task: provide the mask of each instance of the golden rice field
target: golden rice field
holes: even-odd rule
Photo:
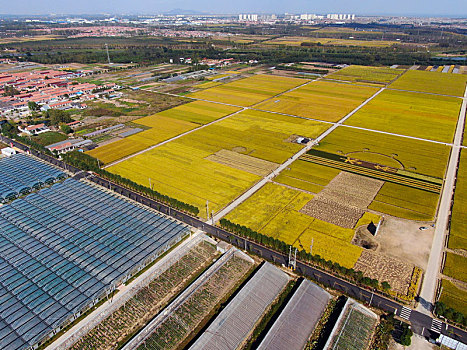
[[[190,97],[202,99],[206,100],[231,104],[239,106],[250,106],[285,91],[305,83],[307,80],[296,78],[262,75],[254,75],[254,76],[242,79],[229,83],[221,85],[208,89],[191,93]]]
[[[197,127],[201,124],[205,124],[239,110],[238,108],[201,101],[197,101],[187,104],[181,105],[154,115],[135,120],[134,123],[142,125],[149,129],[122,139],[96,148],[86,153],[98,159],[104,163],[108,164],[132,154],[143,150],[154,145]]]
[[[303,147],[294,143],[286,142],[291,134],[300,133],[311,137],[315,137],[324,131],[328,126],[324,124],[296,118],[249,110],[235,115],[179,138],[161,146],[126,160],[107,169],[147,186],[150,178],[156,190],[162,193],[199,207],[201,215],[205,215],[205,204],[208,199],[210,208],[216,212],[226,205],[260,179],[260,177],[224,164],[211,161],[207,157],[223,149],[229,150],[277,163],[282,163]]]
[[[358,83],[359,82],[364,83],[368,83],[385,84],[389,83],[395,79],[404,72],[404,70],[385,67],[372,67],[366,66],[352,65],[347,67],[330,74],[325,77],[328,79],[333,79],[346,81]]]
[[[329,81],[314,81],[293,91],[284,94],[259,104],[256,108],[263,110],[283,113],[327,121],[336,122],[357,107],[364,101],[378,91],[378,89],[371,87],[353,86],[349,84],[331,82]]]
[[[271,236],[293,245],[300,249],[310,251],[311,240],[313,239],[313,254],[318,254],[324,258],[338,263],[349,268],[353,267],[360,255],[362,248],[350,244],[354,234],[354,229],[346,229],[311,217],[298,211],[314,196],[309,194],[272,183],[268,183],[225,217],[229,220],[244,225],[266,235]]]
[[[448,276],[460,281],[467,283],[467,258],[461,255],[456,254],[451,252],[446,252],[446,258],[444,267],[443,272],[444,275]]]
[[[378,193],[373,202],[369,205],[369,209],[395,216],[411,220],[429,221],[433,220],[437,208],[439,197],[437,194],[397,184],[386,182]]]
[[[338,127],[319,144],[316,149],[328,152],[344,155],[348,155],[354,158],[383,165],[399,168],[403,165],[405,169],[417,173],[440,178],[444,178],[446,166],[450,151],[450,147],[440,144],[373,132],[345,127]]]
[[[275,45],[300,46],[304,43],[313,44],[320,44],[328,46],[348,46],[371,47],[388,47],[395,44],[402,44],[397,41],[375,40],[344,39],[332,38],[327,38],[323,37],[319,38],[311,37],[302,37],[286,36],[266,41],[262,44]]]
[[[414,91],[425,92],[447,95],[458,96],[464,96],[467,79],[467,75],[463,74],[448,74],[444,73],[414,70],[408,70],[399,78],[389,86],[390,88]]]
[[[317,193],[323,189],[340,171],[334,168],[329,167],[305,161],[298,160],[293,162],[289,168],[283,170],[274,180],[277,182],[306,191]]]
[[[390,90],[385,90],[360,109],[345,122],[345,124],[371,129],[443,142],[451,143],[453,140],[460,108],[462,100],[458,98]]]
[[[452,249],[462,249],[467,250],[467,151],[463,150],[461,152],[460,165],[458,171],[454,199],[454,204],[452,214],[448,247]]]
[[[467,296],[467,290],[459,288],[453,283],[446,279],[442,279],[442,293],[440,299],[448,308],[452,308],[457,311],[467,314],[467,302],[466,304]]]

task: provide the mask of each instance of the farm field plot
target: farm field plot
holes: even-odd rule
[[[460,163],[457,176],[454,198],[454,204],[452,214],[448,247],[452,249],[460,249],[467,250],[467,151],[461,150]]]
[[[261,189],[226,216],[229,221],[247,226],[256,231],[294,245],[300,249],[310,250],[311,239],[314,237],[313,254],[318,254],[327,259],[335,261],[346,267],[353,267],[359,256],[362,248],[349,244],[354,234],[353,229],[347,229],[322,221],[301,213],[300,209],[311,199],[312,195],[269,182]]]
[[[374,67],[353,65],[348,67],[344,68],[326,76],[327,79],[331,79],[342,80],[351,82],[356,83],[367,83],[384,85],[391,82],[404,72],[404,71],[400,69],[396,69],[385,67]]]
[[[377,92],[377,88],[370,87],[354,86],[350,84],[330,82],[331,81],[316,81],[311,83],[260,104],[256,108],[263,110],[289,114],[326,121],[336,122],[357,107],[365,100]]]
[[[139,291],[137,294],[104,320],[87,334],[76,342],[70,349],[73,350],[90,350],[97,349],[104,350],[118,348],[117,344],[121,344],[126,338],[145,325],[164,305],[168,303],[171,297],[186,287],[190,279],[194,277],[206,267],[216,255],[216,248],[208,243],[202,242],[192,249],[177,262],[156,278],[147,286]]]
[[[408,170],[420,174],[431,176],[443,179],[450,150],[449,146],[417,140],[409,139],[391,135],[379,134],[374,132],[343,127],[339,127],[318,144],[314,149],[342,155],[347,155],[357,159],[397,168]]]
[[[263,75],[254,75],[254,76],[201,91],[190,93],[190,97],[225,103],[241,106],[250,106],[254,104],[307,82],[308,80],[303,79],[283,77]]]
[[[199,207],[200,213],[204,216],[206,200],[209,200],[209,208],[216,212],[261,178],[239,169],[205,159],[223,149],[229,150],[275,163],[282,163],[303,147],[295,143],[286,142],[290,135],[299,133],[312,138],[317,136],[329,126],[321,123],[256,111],[245,111],[184,136],[178,139],[108,168],[109,171],[122,175],[144,185],[148,184],[150,177],[155,190]]]
[[[372,334],[377,321],[377,316],[370,311],[356,304],[354,304],[342,311],[345,312],[339,324],[336,325],[337,329],[329,349],[337,350],[344,349],[366,349],[371,339]]]
[[[453,253],[447,252],[446,256],[445,265],[443,270],[443,274],[467,283],[467,258],[463,256]]]
[[[403,91],[385,90],[348,119],[345,124],[399,134],[427,139],[448,143],[452,143],[462,100],[458,98],[423,94]]]
[[[409,70],[389,86],[390,88],[415,91],[432,93],[445,95],[460,96],[460,97],[464,96],[465,87],[467,80],[467,75],[461,74],[448,74],[444,73],[414,70]]]
[[[141,350],[148,349],[150,350],[155,349],[159,350],[164,349],[176,349],[190,334],[208,315],[216,306],[220,302],[231,294],[232,290],[240,281],[252,265],[251,263],[241,258],[234,255],[201,287],[197,290],[177,309],[145,340],[145,344],[137,348]]]
[[[199,126],[199,124],[204,124],[238,111],[236,107],[226,106],[200,101],[196,101],[167,110],[151,116],[138,119],[133,122],[142,125],[148,128],[147,130],[120,140],[101,146],[88,152],[88,154],[98,159],[107,164],[147,148],[182,133],[193,129]]]
[[[283,37],[270,40],[262,43],[264,44],[273,45],[299,46],[303,43],[317,44],[320,43],[323,45],[332,46],[348,46],[371,47],[388,47],[395,44],[400,44],[400,42],[394,41],[375,40],[371,40],[346,39],[328,38],[324,37],[320,38],[304,37],[292,37]]]
[[[211,161],[230,166],[237,169],[242,170],[260,176],[265,176],[270,173],[278,167],[278,164],[257,158],[253,157],[229,150],[223,149],[205,158]]]
[[[274,180],[277,182],[310,192],[317,193],[333,179],[340,171],[334,168],[329,167],[309,162],[297,160],[298,161],[293,162],[289,168],[283,170]]]
[[[453,283],[447,279],[443,279],[442,284],[443,290],[440,299],[441,302],[445,303],[448,308],[452,308],[467,315],[467,302],[466,304],[467,296],[467,290],[459,288]]]
[[[413,220],[431,221],[434,217],[438,203],[439,195],[437,194],[397,184],[386,182],[378,193],[374,200],[369,206],[368,208],[373,210],[395,216]]]

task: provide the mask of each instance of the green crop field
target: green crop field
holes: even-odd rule
[[[458,98],[423,94],[403,91],[385,90],[358,111],[347,120],[345,124],[371,129],[443,142],[452,143],[462,100]]]
[[[460,165],[458,171],[454,199],[454,203],[452,215],[448,247],[452,249],[462,249],[467,250],[467,151],[461,150]]]
[[[301,189],[310,192],[317,193],[333,179],[340,171],[336,169],[313,163],[299,160],[293,162],[289,168],[283,170],[274,180],[277,182]]]
[[[349,268],[353,267],[361,253],[361,248],[350,244],[355,230],[340,227],[314,218],[298,211],[314,196],[303,192],[272,183],[268,183],[225,217],[230,221],[241,224],[266,235],[279,239],[300,249],[310,251],[311,238],[314,240],[312,252]]]
[[[425,92],[456,96],[464,96],[464,93],[467,80],[467,75],[463,74],[448,74],[444,73],[414,70],[409,70],[388,87],[390,88],[415,91]]]
[[[314,81],[293,91],[289,92],[260,104],[257,107],[258,109],[289,114],[310,118],[333,122],[337,121],[349,113],[364,101],[379,90],[371,87],[354,86],[350,84],[325,81]]]
[[[195,102],[184,104],[148,117],[141,118],[134,121],[134,123],[145,126],[149,129],[120,140],[101,146],[86,153],[99,159],[104,163],[108,164],[154,145],[197,127],[201,124],[205,124],[240,110],[238,108],[200,101]]]
[[[319,144],[315,149],[333,153],[347,155],[358,159],[398,168],[402,166],[407,170],[422,174],[440,178],[444,177],[446,166],[450,151],[450,147],[445,145],[384,134],[363,130],[354,129],[346,127],[338,127]]]
[[[190,97],[206,100],[231,104],[239,106],[250,106],[285,91],[300,85],[308,81],[303,79],[263,75],[254,75],[254,76],[218,86],[208,89],[191,93]]]
[[[467,283],[467,258],[457,254],[449,252],[447,252],[446,256],[445,265],[442,273],[453,278]]]
[[[439,197],[437,194],[393,183],[386,182],[378,193],[374,200],[368,208],[380,212],[395,216],[413,220],[419,220],[428,221],[432,220],[435,214]]]
[[[327,79],[332,79],[348,81],[358,83],[370,83],[385,84],[389,83],[395,79],[405,71],[398,69],[394,69],[386,67],[373,67],[353,65],[348,67],[344,68],[326,76]]]
[[[196,131],[108,168],[109,171],[117,173],[144,185],[148,185],[150,177],[155,190],[199,207],[201,215],[205,215],[205,202],[209,199],[209,207],[216,212],[260,179],[260,177],[235,168],[206,159],[209,156],[223,149],[229,150],[277,163],[282,163],[299,150],[302,146],[295,143],[287,142],[289,136],[300,132],[310,137],[315,137],[324,131],[328,126],[324,124],[296,118],[249,110],[235,115]]]
[[[444,279],[442,281],[442,289],[443,287],[442,293],[440,299],[448,308],[452,308],[457,311],[464,313],[462,314],[467,314],[467,302],[466,304],[467,296],[467,290],[456,287],[457,286],[448,280]]]

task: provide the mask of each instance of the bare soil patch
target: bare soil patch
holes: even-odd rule
[[[265,176],[270,173],[274,170],[279,166],[278,164],[232,151],[223,149],[215,153],[206,157],[206,159],[214,162],[222,164],[260,176]]]

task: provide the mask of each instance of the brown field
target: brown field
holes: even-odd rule
[[[279,166],[277,163],[271,162],[250,156],[233,151],[224,149],[212,154],[205,158],[206,159],[217,163],[226,165],[236,169],[242,170],[256,175],[263,176],[263,177],[269,174]]]
[[[365,276],[376,279],[381,283],[385,281],[389,283],[393,291],[406,295],[409,287],[411,283],[414,265],[403,262],[397,259],[392,258],[379,253],[371,252],[373,251],[363,250],[361,255],[354,267],[355,270],[363,272]]]
[[[345,228],[353,228],[362,216],[364,211],[358,208],[354,207],[325,198],[321,198],[317,196],[310,200],[300,211],[300,212],[320,220]]]

